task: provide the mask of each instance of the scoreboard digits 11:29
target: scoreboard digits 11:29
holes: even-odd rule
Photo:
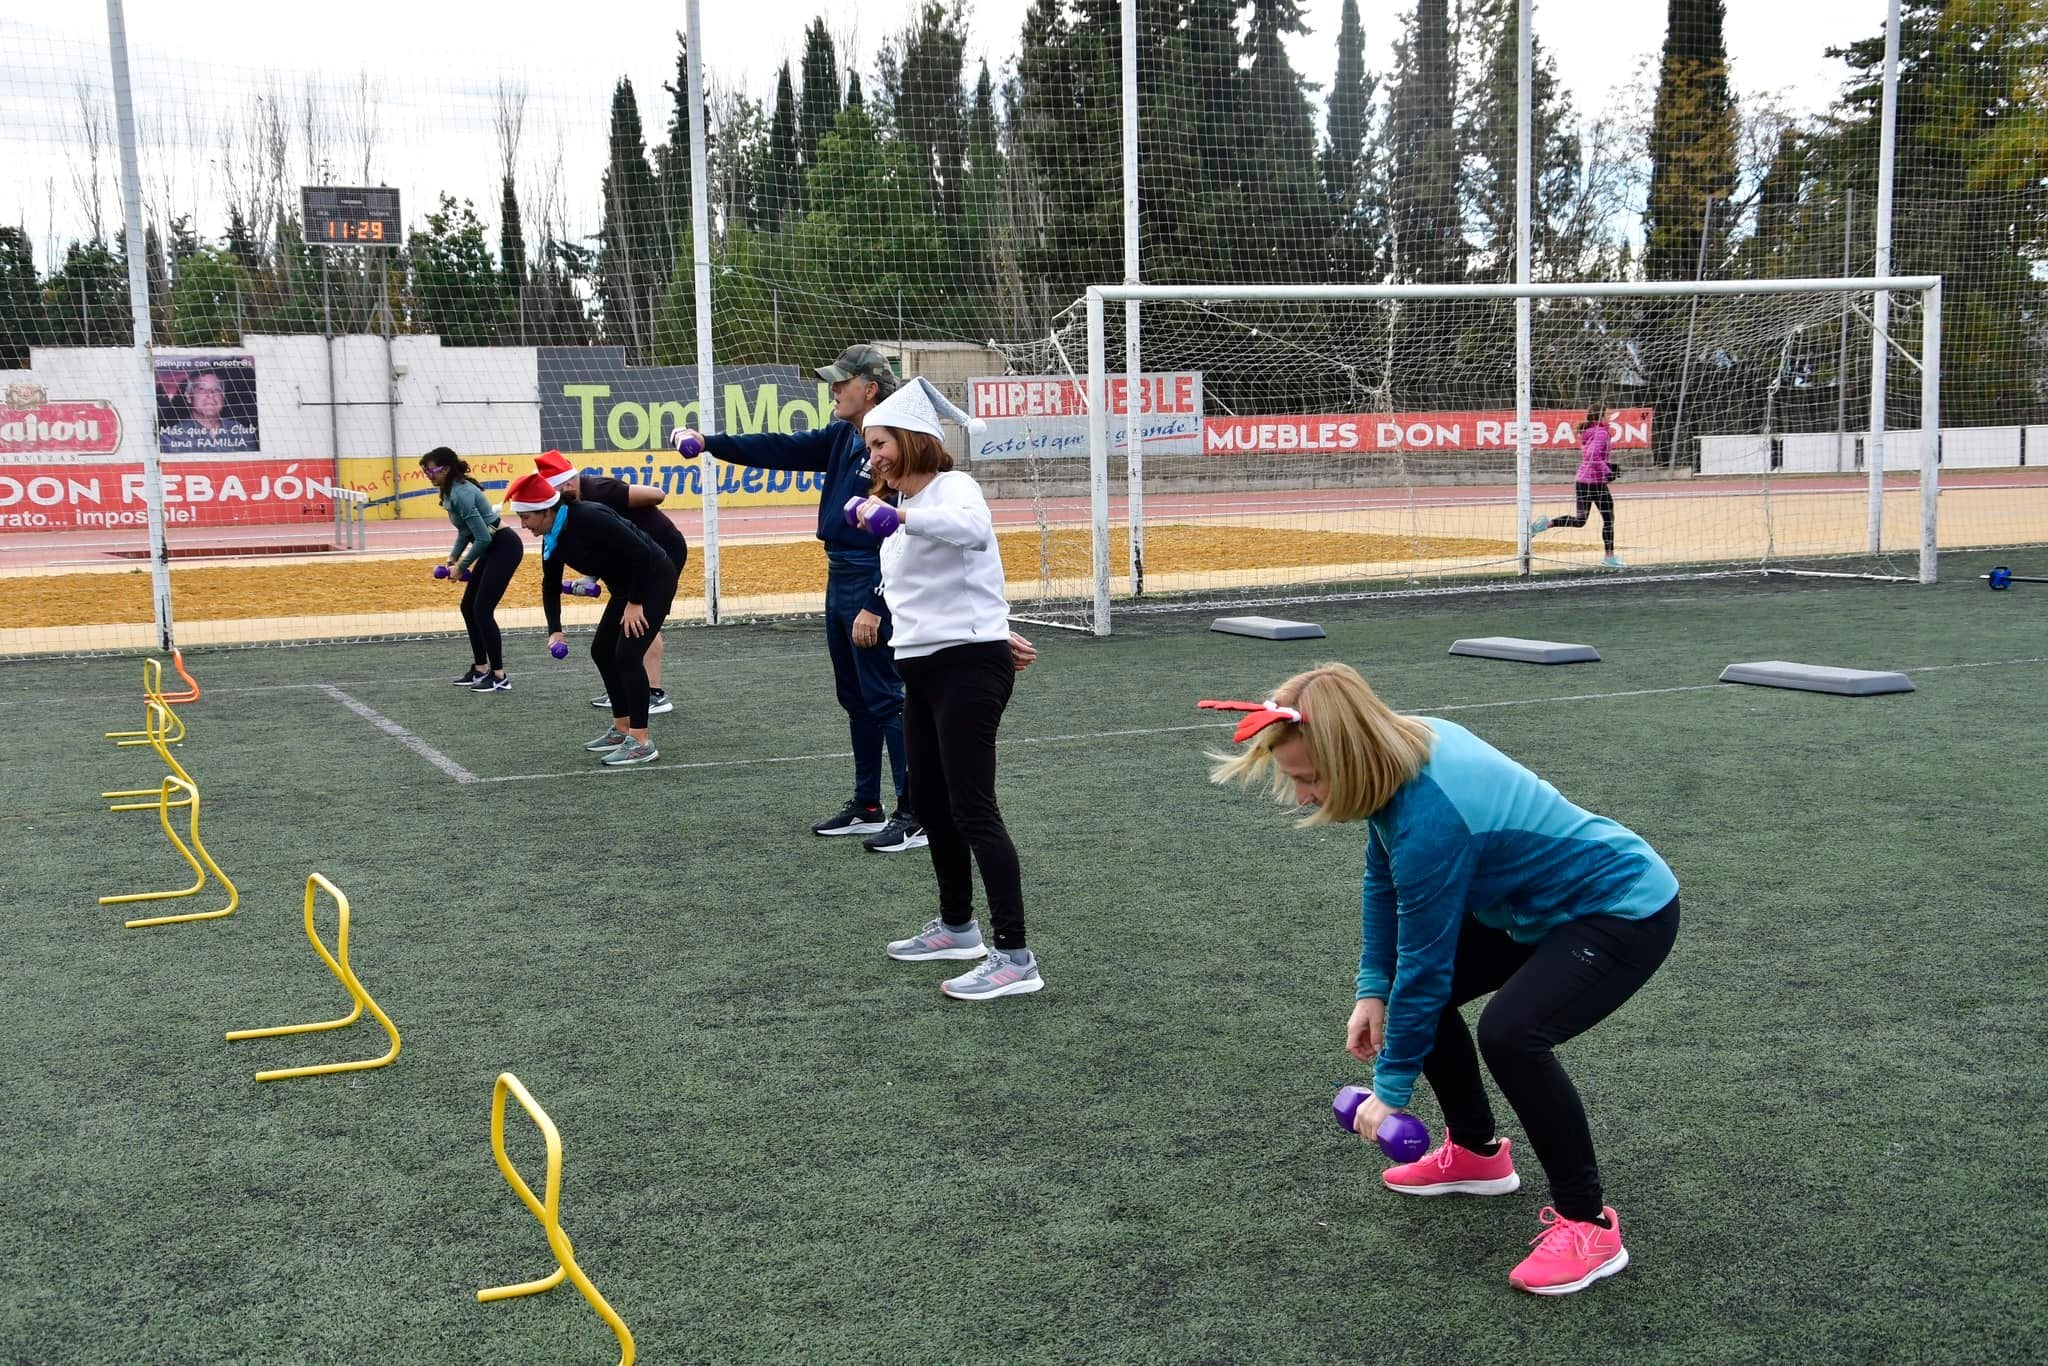
[[[322,186],[301,188],[305,239],[309,246],[395,247],[403,243],[399,190],[389,187],[344,187]]]

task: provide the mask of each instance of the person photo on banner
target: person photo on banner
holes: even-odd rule
[[[253,358],[247,357],[162,357],[156,363],[160,449],[167,453],[200,452],[245,452],[259,449],[255,410]]]

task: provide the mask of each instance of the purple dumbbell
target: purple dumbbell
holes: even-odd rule
[[[449,578],[451,573],[450,567],[445,564],[436,564],[432,569],[431,574],[434,579],[441,580]]]
[[[702,439],[686,431],[679,430],[673,434],[672,445],[678,455],[687,458],[693,457],[702,453],[704,446]]]
[[[454,575],[459,582],[468,582],[471,576],[468,569],[462,569],[457,575],[447,564],[440,564],[433,567],[432,576],[436,579],[447,579]]]
[[[553,658],[559,660],[566,659],[570,649],[565,641],[554,641],[549,646],[549,651]]]
[[[866,530],[879,537],[886,537],[894,533],[901,525],[901,515],[895,507],[884,503],[879,505],[868,516]],[[844,519],[850,527],[860,528],[859,507],[868,500],[865,496],[856,495],[845,502],[842,510]]]
[[[602,589],[598,580],[587,576],[579,579],[567,581],[563,584],[563,590],[573,596],[597,598],[601,595]]]
[[[1382,1121],[1375,1132],[1375,1138],[1384,1155],[1397,1162],[1411,1162],[1419,1158],[1428,1150],[1429,1138],[1426,1126],[1413,1115],[1396,1111]],[[1360,1105],[1372,1094],[1369,1087],[1345,1086],[1337,1092],[1332,1109],[1339,1126],[1349,1132],[1354,1131],[1355,1116]]]

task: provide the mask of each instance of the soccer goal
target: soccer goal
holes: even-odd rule
[[[1021,615],[1106,635],[1115,612],[1266,605],[1325,598],[1556,587],[1629,577],[1808,572],[1932,582],[1936,569],[1940,454],[1940,278],[1904,277],[1674,283],[1394,286],[1102,286],[1089,289],[1039,344],[1008,348],[1013,378],[976,387],[968,400],[990,425],[976,477],[1030,512],[1039,530],[1036,581],[1011,574]],[[1885,347],[1872,346],[1879,293],[1890,295]],[[1609,435],[1604,463],[1581,446],[1596,421]],[[1527,363],[1518,363],[1518,312],[1527,311]]]

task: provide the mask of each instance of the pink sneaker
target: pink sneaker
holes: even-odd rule
[[[1622,1243],[1617,1213],[1610,1205],[1602,1212],[1611,1227],[1563,1218],[1554,1208],[1545,1207],[1539,1216],[1548,1228],[1534,1240],[1534,1249],[1510,1274],[1510,1286],[1533,1294],[1555,1296],[1571,1294],[1624,1269],[1629,1263],[1629,1255]]]
[[[1386,1169],[1382,1179],[1388,1188],[1399,1193],[1423,1196],[1455,1194],[1498,1195],[1515,1192],[1521,1183],[1513,1167],[1510,1142],[1503,1138],[1496,1153],[1491,1158],[1458,1146],[1446,1137],[1441,1146],[1415,1161]]]

